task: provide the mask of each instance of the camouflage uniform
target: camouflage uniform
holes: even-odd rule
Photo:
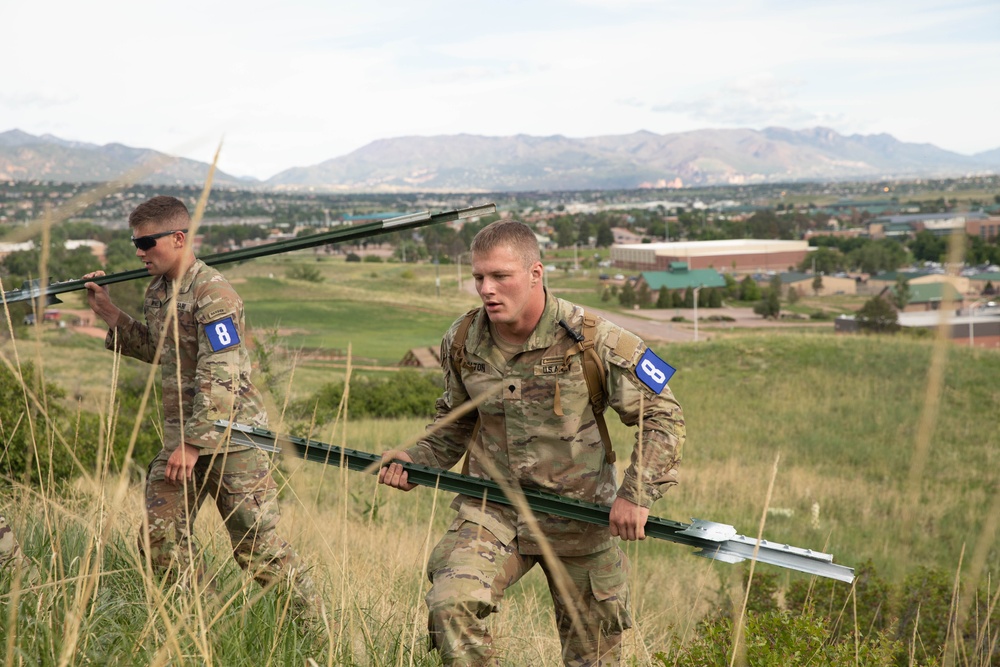
[[[275,527],[280,517],[276,486],[270,473],[270,459],[259,450],[233,445],[217,434],[213,421],[223,419],[266,428],[267,418],[261,395],[249,379],[251,366],[244,338],[243,303],[224,276],[198,259],[181,278],[175,305],[172,284],[160,275],[147,288],[144,305],[145,325],[123,314],[116,327],[108,332],[105,347],[147,362],[153,362],[164,327],[168,327],[158,361],[162,371],[164,431],[164,447],[149,465],[145,492],[149,557],[156,571],[188,574],[197,549],[192,536],[193,524],[202,502],[211,495],[225,523],[237,562],[263,585],[290,586],[298,606],[304,610],[317,602],[314,587],[292,547],[277,535]],[[191,481],[176,485],[165,480],[166,461],[182,442],[201,450]],[[172,314],[176,306],[177,319],[176,342]],[[144,537],[139,538],[139,550],[145,553]],[[203,566],[199,563],[195,576],[202,578]]]
[[[24,564],[26,559],[21,551],[15,535],[4,517],[0,515],[0,569],[9,565],[18,566]]]
[[[616,495],[647,508],[677,481],[676,471],[685,434],[681,409],[667,386],[658,393],[641,382],[636,369],[646,358],[647,347],[639,338],[610,322],[598,319],[594,345],[604,364],[608,404],[628,427],[639,423],[642,396],[642,448],[635,447],[621,487],[617,491],[614,464],[608,464],[589,398],[580,353],[564,361],[564,353],[576,343],[557,322],[564,320],[578,333],[582,326],[583,308],[547,294],[543,317],[521,351],[507,361],[492,338],[487,317],[481,309],[469,329],[461,368],[449,353],[461,319],[446,334],[440,348],[446,388],[436,407],[438,421],[462,403],[502,386],[474,412],[430,435],[406,451],[418,463],[449,470],[463,456],[478,417],[479,432],[469,448],[468,474],[489,479],[484,459],[509,483],[610,506]],[[433,584],[427,596],[431,639],[446,663],[489,664],[496,659],[484,618],[497,610],[505,588],[541,560],[539,540],[516,509],[458,495],[452,505],[459,515],[430,557],[427,573]],[[608,528],[545,514],[536,516],[543,537],[569,572],[574,598],[585,628],[573,629],[567,607],[575,602],[561,599],[546,566],[566,665],[617,664],[622,630],[631,627],[627,580],[628,562]]]

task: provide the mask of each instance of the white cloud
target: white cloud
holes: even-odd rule
[[[504,5],[438,0],[419,3],[303,0],[277,5],[260,0],[158,3],[95,0],[90,3],[41,0],[0,7],[0,22],[11,27],[0,44],[0,63],[8,63],[0,96],[0,131],[13,128],[99,144],[113,141],[170,151],[181,145],[195,159],[209,160],[219,137],[226,135],[220,166],[227,171],[265,178],[285,168],[321,162],[383,137],[458,133],[590,136],[648,130],[663,133],[713,126],[826,125],[843,132],[888,132],[906,141],[925,141],[970,153],[1000,146],[1000,127],[993,119],[1000,97],[993,82],[1000,59],[1000,4],[985,1],[957,4],[931,0],[810,1],[728,0],[701,5],[673,0],[512,0]]]

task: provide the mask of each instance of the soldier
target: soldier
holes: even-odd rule
[[[26,563],[26,559],[12,530],[3,516],[0,516],[0,569],[9,566],[21,566]]]
[[[110,326],[105,342],[106,348],[162,367],[163,448],[149,465],[145,490],[146,520],[138,540],[140,551],[148,556],[156,572],[172,575],[204,577],[204,563],[191,563],[197,549],[191,532],[198,511],[205,499],[211,496],[226,525],[237,563],[264,586],[277,585],[290,590],[298,612],[311,614],[318,611],[318,595],[296,552],[274,530],[280,518],[276,485],[271,474],[269,457],[259,449],[233,445],[216,432],[214,421],[224,419],[261,427],[268,425],[262,397],[250,379],[251,367],[245,339],[243,302],[221,273],[196,259],[189,238],[190,217],[185,204],[176,198],[159,195],[139,205],[128,218],[137,255],[154,278],[145,293],[143,325],[114,305],[106,287],[86,282],[89,306]],[[98,270],[83,277],[88,280],[105,274]]]
[[[506,589],[538,563],[545,572],[553,599],[565,665],[611,665],[620,663],[622,633],[632,625],[627,579],[628,560],[614,538],[642,540],[650,505],[677,482],[676,471],[686,433],[681,410],[666,382],[673,371],[637,337],[608,321],[586,315],[583,308],[548,294],[542,283],[543,272],[536,237],[524,223],[500,220],[482,229],[471,243],[473,275],[483,307],[454,322],[440,346],[446,387],[436,406],[436,428],[410,449],[385,452],[379,481],[404,491],[414,488],[397,459],[449,470],[467,451],[468,474],[516,487],[546,491],[576,499],[610,505],[610,528],[543,514],[536,516],[538,529],[518,509],[458,496],[452,504],[459,514],[428,560],[428,576],[433,584],[426,597],[431,642],[447,664],[480,665],[497,663],[486,618],[498,610]],[[602,436],[604,405],[611,406],[627,426],[643,424],[621,487],[617,489],[613,454]],[[597,408],[592,404],[583,358],[588,337],[601,360],[605,391]],[[454,408],[490,394],[474,411],[448,425],[439,424]],[[543,556],[547,548],[555,559]]]

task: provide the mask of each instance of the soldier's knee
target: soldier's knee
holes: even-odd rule
[[[433,583],[425,598],[430,617],[436,625],[447,624],[451,618],[472,618],[483,619],[498,610],[494,602],[490,585],[478,571],[470,568],[451,568],[442,568],[434,574]]]

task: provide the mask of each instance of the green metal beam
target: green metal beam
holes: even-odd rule
[[[700,549],[699,555],[731,563],[749,559],[849,583],[853,582],[854,572],[852,568],[834,564],[832,555],[739,535],[733,526],[696,519],[687,524],[650,516],[644,528],[646,535]],[[229,433],[232,444],[248,445],[273,453],[290,452],[306,460],[345,467],[357,471],[378,471],[382,456],[287,435],[279,436],[271,431],[225,421],[217,421],[216,430]],[[398,461],[407,472],[409,482],[505,505],[514,505],[495,482],[406,462]],[[530,508],[534,511],[599,525],[609,525],[609,507],[528,489],[520,491]]]
[[[354,241],[379,235],[418,228],[424,226],[482,216],[495,212],[495,204],[488,204],[432,214],[426,211],[358,225],[347,226],[326,232],[237,250],[209,255],[199,258],[208,265],[212,266],[335,243]],[[54,295],[66,292],[84,289],[85,283],[89,282],[104,285],[149,277],[149,272],[144,268],[106,275],[90,280],[77,279],[50,283],[43,288],[37,280],[27,281],[19,288],[3,292],[3,301],[12,303],[45,297],[48,304],[60,302]]]

